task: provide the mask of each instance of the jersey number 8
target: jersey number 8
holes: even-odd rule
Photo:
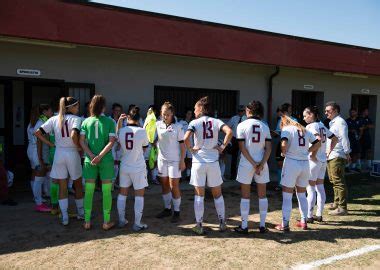
[[[297,130],[298,134],[298,138],[299,146],[304,146],[306,145],[305,134],[299,130]]]

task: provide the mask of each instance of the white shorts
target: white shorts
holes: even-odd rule
[[[77,150],[73,149],[57,148],[55,152],[54,159],[50,176],[54,179],[66,179],[69,177],[74,180],[81,178],[82,174],[81,158]]]
[[[282,172],[281,185],[290,188],[294,188],[295,186],[302,187],[306,187],[308,186],[308,182],[310,178],[310,172],[309,161],[307,160],[296,160],[289,158],[285,158],[283,165]]]
[[[39,165],[40,166],[37,149],[36,147],[28,146],[27,151],[27,155],[31,165],[31,168],[34,170],[38,169]],[[45,164],[48,164],[48,158],[45,153],[44,155],[43,153],[43,159]]]
[[[122,166],[120,169],[119,183],[120,182],[119,186],[123,188],[127,188],[133,185],[134,190],[139,190],[144,188],[148,186],[147,175],[146,173],[146,169],[143,170],[139,172],[130,172],[126,171]]]
[[[310,172],[310,180],[313,181],[317,181],[317,179],[324,179],[325,177],[326,170],[327,166],[327,164],[328,163],[319,161],[315,162],[311,160],[309,160]]]
[[[237,176],[237,181],[241,183],[242,184],[251,184],[254,177],[255,182],[259,184],[264,184],[269,182],[269,169],[267,164],[266,163],[263,169],[260,173],[259,175],[255,173],[254,167],[250,166],[240,166],[239,164]]]
[[[206,179],[207,181],[207,186],[210,187],[215,187],[220,186],[223,182],[223,180],[221,174],[220,166],[218,161],[211,163],[192,163],[191,174],[190,184],[197,187],[205,187],[206,185]]]
[[[181,172],[179,168],[179,162],[169,161],[164,160],[160,158],[159,157],[157,161],[158,175],[160,177],[168,177],[174,179],[182,178],[181,177]]]

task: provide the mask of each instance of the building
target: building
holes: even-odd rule
[[[181,114],[186,106],[192,106],[197,96],[208,94],[215,100],[218,117],[226,118],[235,113],[237,105],[244,104],[253,99],[261,99],[267,110],[266,117],[272,125],[275,121],[275,108],[283,102],[293,102],[296,115],[300,114],[305,106],[315,104],[322,108],[325,101],[334,100],[341,104],[343,117],[347,117],[351,105],[361,109],[368,107],[376,125],[375,134],[380,133],[380,118],[375,117],[380,113],[378,97],[380,93],[380,50],[297,37],[195,20],[92,3],[76,3],[72,1],[42,0],[1,0],[0,8],[0,150],[11,167],[25,160],[26,137],[25,128],[28,124],[29,112],[33,104],[54,102],[62,95],[71,95],[80,99],[83,111],[84,104],[95,92],[105,95],[109,103],[118,102],[126,106],[131,103],[139,105],[144,113],[148,105],[154,103],[159,104],[165,100],[172,100]],[[375,143],[375,157],[380,158],[380,143],[378,139]]]

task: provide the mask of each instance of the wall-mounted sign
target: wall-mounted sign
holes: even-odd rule
[[[304,85],[304,89],[309,90],[313,90],[314,89],[314,85]]]
[[[370,94],[370,89],[361,89],[361,93],[366,94]]]
[[[17,69],[17,75],[30,76],[39,76],[41,75],[41,71],[40,70],[30,69]]]

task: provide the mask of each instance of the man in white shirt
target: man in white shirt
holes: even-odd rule
[[[326,103],[325,113],[327,118],[331,120],[329,124],[331,132],[338,138],[338,142],[332,150],[327,152],[327,158],[328,162],[327,166],[329,178],[333,186],[334,194],[334,203],[331,203],[329,215],[347,215],[347,187],[345,181],[345,165],[351,161],[350,154],[351,151],[348,136],[348,129],[346,121],[340,116],[340,107],[335,101]],[[331,140],[328,138],[327,145],[327,149],[330,149]]]
[[[232,129],[233,133],[233,137],[231,141],[232,146],[231,147],[229,152],[231,155],[231,170],[230,168],[231,175],[231,179],[236,179],[237,171],[237,163],[239,151],[239,145],[237,139],[237,125],[247,119],[246,115],[245,114],[245,107],[244,105],[240,105],[238,109],[238,114],[234,116],[228,121],[227,125]]]

